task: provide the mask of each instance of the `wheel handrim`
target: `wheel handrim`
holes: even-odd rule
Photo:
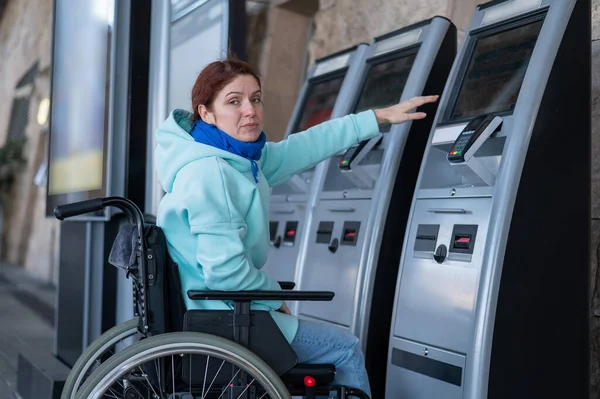
[[[134,327],[118,335],[113,339],[109,341],[100,347],[97,353],[102,354],[111,347],[131,336],[136,334],[138,331],[137,327]],[[82,372],[78,376],[75,382],[74,388],[71,394],[71,398],[75,399],[75,395],[77,391],[81,386],[84,378],[87,374],[87,372],[97,359],[98,358],[90,358],[83,367]]]
[[[93,399],[100,399],[106,392],[119,378],[130,370],[149,361],[154,360],[159,357],[180,355],[185,354],[198,354],[197,351],[201,350],[203,355],[213,356],[228,361],[237,366],[252,374],[253,378],[259,382],[270,396],[275,399],[283,399],[272,382],[267,377],[264,373],[239,355],[227,349],[221,348],[215,348],[213,344],[195,343],[173,343],[169,344],[162,344],[155,347],[146,349],[132,356],[117,367],[109,371],[100,381],[97,385],[91,397]]]

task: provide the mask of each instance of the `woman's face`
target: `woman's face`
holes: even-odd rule
[[[263,123],[263,106],[261,96],[261,91],[257,81],[252,75],[239,75],[220,91],[214,100],[210,110],[203,105],[200,105],[198,110],[201,117],[206,123],[214,124],[220,129],[229,135],[238,140],[245,142],[252,142],[256,141],[262,131]]]

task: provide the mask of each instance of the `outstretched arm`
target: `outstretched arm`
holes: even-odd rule
[[[366,139],[376,136],[379,130],[374,112],[369,110],[355,115],[349,115],[322,123],[302,132],[290,135],[287,139],[277,143],[268,143],[263,151],[261,168],[271,187],[281,183],[300,171],[307,169],[345,149]]]
[[[328,158],[364,140],[374,137],[378,134],[380,125],[388,123],[397,124],[411,120],[422,119],[427,115],[422,112],[410,112],[416,108],[424,104],[436,101],[439,96],[427,96],[423,97],[417,97],[383,109],[371,110],[349,115],[322,123],[303,132],[290,135],[287,139],[277,143],[268,143],[263,151],[261,168],[271,186],[274,186],[283,182],[295,174],[307,169]]]

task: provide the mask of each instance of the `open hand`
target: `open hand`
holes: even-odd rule
[[[425,104],[437,101],[439,97],[438,95],[431,96],[418,96],[386,108],[374,110],[379,125],[387,123],[394,124],[399,124],[411,120],[422,119],[426,117],[426,113],[422,112],[410,112],[414,109]]]

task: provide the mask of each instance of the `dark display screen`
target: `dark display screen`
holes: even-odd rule
[[[55,206],[88,199],[105,196],[107,183],[106,168],[106,158],[109,127],[108,118],[109,91],[113,26],[114,2],[110,0],[96,0],[78,1],[56,0],[55,5],[53,40],[52,76],[49,154],[48,168],[47,215],[51,215]],[[73,54],[77,54],[78,62],[73,61]]]
[[[472,56],[469,62],[461,88],[457,95],[455,104],[449,119],[460,119],[485,114],[509,112],[513,110],[533,51],[542,25],[542,21],[536,22],[477,39]]]
[[[310,86],[306,101],[297,125],[293,132],[298,132],[306,130],[314,126],[330,119],[337,98],[343,82],[344,76],[340,76],[332,79],[316,83]]]
[[[361,92],[358,102],[353,113],[358,113],[370,109],[384,108],[398,103],[400,99],[416,56],[416,53],[411,55],[374,65],[369,70],[366,81]]]

